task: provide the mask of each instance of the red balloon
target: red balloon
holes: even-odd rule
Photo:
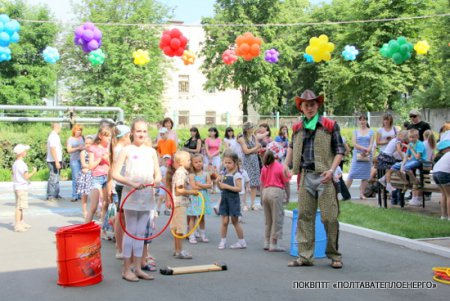
[[[180,47],[180,49],[179,47],[176,51],[175,49],[175,54],[173,55],[178,56],[182,56],[185,50],[185,49]]]
[[[176,28],[172,29],[170,34],[172,38],[178,38],[182,35],[181,31]]]
[[[188,39],[182,35],[179,37],[179,39],[181,44],[181,48],[182,46],[183,48],[187,45]]]
[[[181,44],[180,40],[177,38],[173,38],[170,42],[170,46],[174,51],[179,49]]]
[[[171,38],[170,34],[163,34],[161,38],[161,42],[162,42],[166,45],[168,45],[170,43],[171,39]]]
[[[169,46],[165,46],[163,50],[163,51],[167,56],[172,57],[174,56],[174,50]]]

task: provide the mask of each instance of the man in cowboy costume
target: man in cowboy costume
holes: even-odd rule
[[[298,110],[304,114],[303,119],[294,125],[292,137],[285,162],[285,169],[292,163],[293,173],[298,175],[299,191],[299,198],[298,205],[299,215],[297,229],[297,237],[299,256],[296,260],[289,262],[288,266],[313,266],[313,260],[315,237],[315,218],[318,204],[321,211],[321,218],[327,234],[326,256],[331,260],[331,268],[342,268],[343,264],[341,255],[338,250],[339,225],[337,220],[339,209],[333,178],[333,174],[343,157],[345,149],[338,124],[334,121],[319,115],[318,111],[320,106],[324,103],[323,95],[317,96],[310,90],[305,90],[300,97],[295,97],[296,106]]]

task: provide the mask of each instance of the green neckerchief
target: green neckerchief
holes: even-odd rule
[[[310,120],[307,119],[305,115],[303,118],[303,122],[304,126],[305,129],[314,130],[316,129],[317,123],[319,119],[319,115],[318,113]]]

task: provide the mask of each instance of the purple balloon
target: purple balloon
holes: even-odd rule
[[[74,33],[77,38],[81,38],[83,34],[84,30],[83,26],[80,26],[76,28]]]
[[[96,41],[100,41],[102,37],[102,33],[98,28],[94,28],[93,32],[94,36],[93,34],[93,39],[98,40]]]
[[[87,45],[88,49],[91,51],[95,50],[99,48],[99,44],[96,40],[92,39]]]
[[[95,29],[95,25],[91,22],[87,22],[83,25],[84,29],[94,30]]]
[[[91,41],[93,39],[94,35],[93,31],[89,29],[85,30],[84,29],[82,36],[83,40],[87,42]]]
[[[102,40],[99,40],[98,42],[99,48],[102,44]]]
[[[87,44],[83,44],[82,47],[82,48],[85,53],[89,53],[91,51],[88,47]]]

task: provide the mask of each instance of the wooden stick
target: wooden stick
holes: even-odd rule
[[[223,271],[227,270],[227,267],[225,263],[213,263],[215,264],[201,265],[192,266],[178,267],[168,267],[164,269],[160,269],[160,273],[164,275],[178,275],[183,274],[198,273],[216,271]]]

